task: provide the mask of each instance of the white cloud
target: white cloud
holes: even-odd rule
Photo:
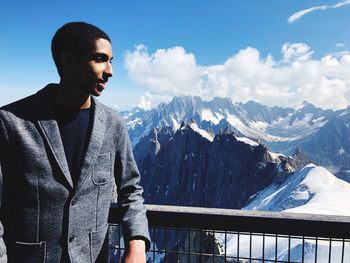
[[[138,105],[138,107],[142,108],[146,110],[147,110],[151,109],[153,100],[153,96],[150,93],[146,92],[142,97],[141,95],[140,101]]]
[[[201,69],[196,65],[196,61],[194,55],[190,53],[186,53],[182,47],[175,47],[167,49],[159,49],[154,53],[150,55],[144,45],[139,45],[134,52],[128,51],[125,56],[124,65],[128,71],[129,77],[138,83],[151,88],[151,91],[158,93],[167,93],[171,95],[178,95],[178,91],[179,87],[184,90],[188,89],[190,93],[186,95],[195,95],[196,91],[196,87],[200,88],[199,83]]]
[[[287,63],[290,63],[296,61],[306,61],[310,59],[313,53],[313,52],[309,46],[303,43],[285,43],[282,47],[283,61]]]
[[[345,0],[333,5],[327,5],[317,6],[302,10],[298,11],[291,15],[288,19],[288,23],[291,24],[303,17],[305,15],[318,10],[322,10],[340,8],[350,4],[350,0]]]
[[[345,46],[345,44],[343,43],[337,43],[336,46],[337,48],[341,48]]]
[[[169,100],[172,96],[191,95],[200,96],[205,99],[210,99],[216,96],[221,97],[229,97],[234,101],[243,101],[254,100],[269,105],[295,106],[306,100],[320,107],[338,109],[347,107],[350,103],[350,53],[345,51],[327,55],[318,60],[312,59],[313,52],[309,46],[303,43],[284,43],[281,51],[283,58],[278,62],[270,55],[264,58],[260,54],[259,50],[249,47],[241,50],[221,64],[210,66],[197,65],[194,55],[186,52],[184,48],[179,47],[157,50],[151,55],[144,46],[139,46],[133,51],[127,52],[124,63],[131,79],[142,85],[149,94],[142,98],[140,104],[147,107],[154,106],[161,100]]]
[[[350,0],[345,0],[347,1],[343,1],[336,4],[331,7],[333,8],[339,8],[344,6],[350,4]]]
[[[324,10],[330,8],[330,6],[324,5],[323,6],[319,6],[313,7],[299,11],[291,15],[288,19],[288,23],[291,24],[298,20],[305,15],[314,11],[319,10]]]

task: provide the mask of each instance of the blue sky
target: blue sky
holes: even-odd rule
[[[350,1],[259,0],[183,1],[158,0],[150,1],[93,1],[72,0],[68,1],[1,1],[0,32],[1,37],[0,62],[1,80],[0,87],[3,92],[0,101],[1,105],[33,93],[48,83],[59,81],[50,53],[50,41],[56,30],[67,21],[85,21],[99,26],[109,34],[113,44],[115,76],[111,80],[107,89],[100,99],[107,104],[122,109],[138,105],[151,108],[161,101],[168,101],[172,96],[187,95],[199,95],[205,99],[210,99],[215,96],[231,97],[233,101],[246,101],[252,99],[268,105],[294,106],[306,100],[325,108],[343,108],[350,104],[350,58],[349,54],[350,46]],[[291,20],[293,13],[295,18]]]

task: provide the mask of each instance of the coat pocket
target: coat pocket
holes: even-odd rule
[[[14,242],[13,260],[10,260],[10,262],[21,263],[32,263],[36,262],[41,263],[45,263],[46,261],[46,241],[42,241],[38,243],[18,242]]]
[[[98,257],[99,259],[104,258],[108,257],[108,243],[106,244],[107,233],[108,229],[108,224],[107,226],[100,230],[96,231],[91,231],[90,234],[90,244],[91,262],[95,262]],[[99,260],[98,262],[105,262],[100,260]]]
[[[92,173],[92,180],[95,185],[102,185],[106,184],[110,181],[111,177],[112,170],[111,163],[111,153],[105,153],[107,154],[102,154],[98,155],[95,161]]]

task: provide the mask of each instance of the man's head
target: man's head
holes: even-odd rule
[[[72,22],[64,25],[56,32],[52,40],[51,47],[52,55],[59,74],[62,78],[63,69],[62,60],[62,54],[65,52],[77,57],[80,58],[87,53],[93,50],[96,41],[101,38],[107,40],[111,43],[111,41],[108,35],[96,26],[83,22]]]
[[[84,95],[89,94],[99,96],[104,89],[109,77],[113,75],[111,61],[113,57],[111,42],[107,34],[93,25],[82,22],[73,22],[64,25],[58,30],[52,40],[52,54],[61,79],[61,84],[65,84],[74,89],[76,93]]]

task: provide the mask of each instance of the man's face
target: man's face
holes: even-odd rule
[[[111,43],[105,39],[101,38],[96,40],[94,48],[89,52],[79,59],[74,64],[71,73],[71,79],[78,90],[84,94],[90,94],[95,96],[99,96],[106,87],[108,79],[113,74],[111,62],[113,57]]]

